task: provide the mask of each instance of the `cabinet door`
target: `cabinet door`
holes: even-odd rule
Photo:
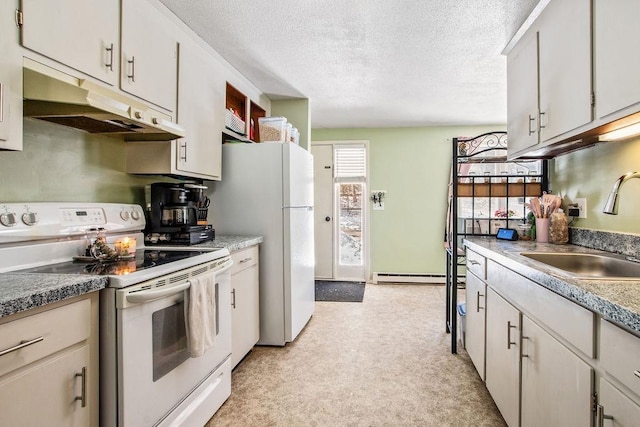
[[[224,124],[224,118],[225,80],[215,59],[203,49],[194,43],[182,43],[180,47],[180,63],[178,105],[178,123],[186,129],[187,137],[178,140],[177,161],[177,170],[204,176],[214,180],[221,180],[221,168],[222,144],[220,135]]]
[[[466,328],[465,337],[465,347],[481,378],[485,380],[485,321],[486,285],[473,274],[468,272],[466,279],[466,317],[465,324]]]
[[[539,18],[539,71],[540,141],[544,142],[561,134],[587,124],[592,121],[591,88],[591,0],[574,0],[572,1],[551,1],[543,11]]]
[[[630,53],[636,51],[638,42],[640,38],[640,27],[637,23],[637,18],[640,14],[640,3],[636,0],[594,0],[594,54],[596,105],[597,117],[603,117],[629,106],[640,102],[640,80],[637,73],[640,68],[640,55]]]
[[[18,30],[14,20],[14,14],[17,7],[17,1],[0,1],[0,53],[0,99],[0,150],[22,150],[22,140],[23,136],[22,125],[22,56],[18,41]]]
[[[520,327],[520,312],[490,288],[487,288],[486,317],[486,385],[496,404],[507,424],[512,427],[518,426],[520,409]]]
[[[590,426],[592,417],[591,402],[593,376],[592,369],[584,362],[526,316],[523,316],[522,341],[522,426],[561,426],[565,427],[576,426]]]
[[[119,0],[22,0],[23,23],[22,28],[22,43],[25,47],[112,85],[117,85],[119,65],[118,57],[119,47]]]
[[[629,398],[612,386],[609,382],[604,379],[600,379],[599,400],[599,406],[597,414],[598,419],[596,425],[599,427],[630,427],[637,426],[640,419],[640,407]]]
[[[232,367],[235,367],[257,342],[259,338],[259,267],[257,261],[251,265],[237,272],[231,276],[232,294],[232,355],[231,357]]]
[[[507,103],[508,123],[507,127],[508,133],[508,153],[510,158],[518,157],[516,156],[539,143],[538,124],[538,76],[537,67],[538,59],[537,32],[533,29],[526,33],[524,37],[507,57]]]
[[[120,83],[123,90],[173,112],[176,108],[177,76],[177,46],[176,29],[171,21],[150,3],[143,0],[122,0],[121,43],[121,72]]]
[[[89,392],[88,383],[90,351],[87,344],[71,352],[66,352],[45,363],[34,364],[27,369],[19,370],[17,374],[9,374],[2,378],[0,385],[0,418],[5,426],[55,426],[84,427],[90,425],[90,406],[99,403],[87,401],[86,406],[82,407],[82,400],[74,400],[83,394],[83,379],[81,375],[83,367],[87,368],[85,372],[85,393]]]

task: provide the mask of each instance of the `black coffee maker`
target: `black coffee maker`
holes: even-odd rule
[[[169,183],[161,182],[151,184],[146,187],[147,207],[147,228],[145,232],[145,242],[163,244],[196,244],[214,239],[215,233],[212,226],[206,223],[207,209],[209,200],[204,193],[207,187],[199,184],[189,183]]]

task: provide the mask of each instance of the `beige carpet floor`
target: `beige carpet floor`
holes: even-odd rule
[[[232,377],[232,395],[208,423],[207,427],[220,426],[505,426],[503,420],[464,350],[455,355],[450,354],[450,336],[444,332],[445,286],[419,285],[377,285],[367,284],[363,303],[331,302],[317,302],[314,316],[295,341],[284,347],[256,347],[234,371]]]

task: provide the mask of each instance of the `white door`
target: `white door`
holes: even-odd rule
[[[368,207],[367,186],[367,143],[362,141],[333,141],[312,143],[311,151],[314,156],[314,172],[316,260],[315,275],[316,279],[364,281],[366,277],[368,254],[367,245],[367,211]]]
[[[333,279],[333,260],[334,232],[333,222],[334,218],[333,203],[333,149],[332,145],[311,145],[311,151],[314,157],[314,177],[315,239],[315,277],[318,279]]]

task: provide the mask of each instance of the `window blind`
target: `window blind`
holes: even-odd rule
[[[335,149],[334,176],[338,181],[345,178],[362,178],[366,177],[366,151],[364,146],[350,146],[348,147],[339,147]]]

